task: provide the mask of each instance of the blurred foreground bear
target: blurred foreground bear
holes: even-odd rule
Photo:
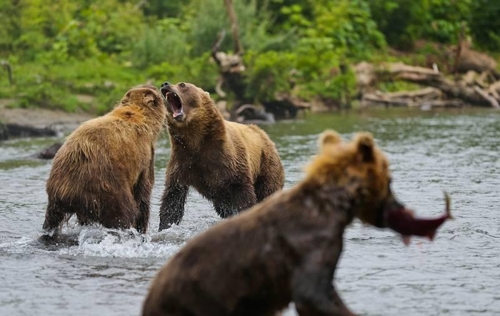
[[[352,143],[343,143],[335,132],[325,132],[320,139],[320,152],[309,167],[305,178],[290,190],[277,193],[240,215],[219,223],[188,242],[159,272],[153,282],[143,307],[143,316],[158,316],[162,315],[183,316],[274,315],[294,302],[299,315],[352,315],[339,296],[331,282],[342,250],[344,228],[356,217],[376,227],[390,227],[407,236],[411,232],[421,236],[432,236],[439,225],[431,220],[417,219],[395,199],[390,188],[390,176],[387,159],[375,146],[371,134],[360,133]]]
[[[166,112],[163,97],[155,86],[143,85],[130,89],[114,109],[106,115],[87,121],[70,134],[55,156],[47,184],[48,203],[43,229],[47,231],[59,230],[62,223],[75,213],[81,225],[99,223],[108,228],[135,228],[140,232],[147,231],[150,209],[150,196],[154,180],[154,146],[160,132],[164,126]]]
[[[207,92],[189,83],[170,84],[165,82],[160,89],[167,101],[167,125],[170,137],[171,149],[171,156],[167,166],[165,188],[161,201],[159,230],[166,229],[172,224],[179,224],[183,218],[185,201],[190,186],[194,187],[200,194],[212,202],[217,213],[223,218],[228,217],[252,206],[283,187],[284,183],[284,170],[279,156],[274,144],[263,130],[254,125],[246,125],[226,121]]]

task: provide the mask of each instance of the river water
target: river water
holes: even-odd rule
[[[416,237],[407,248],[395,233],[364,226],[357,221],[346,231],[344,251],[336,275],[336,286],[349,307],[358,314],[366,315],[500,315],[500,113],[484,110],[425,112],[393,109],[335,114],[308,115],[304,120],[279,123],[263,127],[277,144],[286,171],[286,188],[293,186],[302,176],[303,167],[315,152],[318,133],[327,128],[337,129],[347,140],[355,131],[366,130],[373,133],[379,145],[389,156],[393,178],[393,188],[398,198],[422,216],[439,216],[444,210],[443,190],[450,194],[455,221],[445,222],[433,243]],[[150,282],[160,267],[189,239],[219,221],[210,204],[193,191],[189,195],[185,218],[181,224],[161,233],[157,233],[159,204],[169,152],[168,140],[164,136],[157,145],[156,184],[153,192],[150,231],[144,237],[130,232],[111,231],[96,227],[81,228],[72,221],[63,229],[71,241],[52,247],[41,246],[36,240],[40,235],[47,199],[45,185],[51,166],[51,161],[40,161],[28,157],[56,140],[52,139],[12,140],[0,144],[0,315],[138,315]],[[295,315],[292,305],[284,314],[290,316]]]

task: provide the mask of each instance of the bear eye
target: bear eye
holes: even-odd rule
[[[186,86],[185,83],[183,83],[183,82],[178,85],[183,88]]]

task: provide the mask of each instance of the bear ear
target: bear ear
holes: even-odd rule
[[[146,94],[143,99],[143,103],[145,104],[154,103],[155,99],[155,97],[151,94]]]
[[[155,99],[155,94],[152,92],[154,91],[146,90],[142,99],[142,103],[144,104],[148,104],[153,103],[154,105]]]
[[[354,141],[362,162],[370,162],[374,161],[375,155],[375,143],[372,134],[371,134],[367,132],[363,132],[357,134]]]
[[[341,142],[341,138],[339,134],[336,132],[332,130],[325,130],[320,136],[318,142],[320,148],[322,148],[326,145],[330,145],[337,144]]]

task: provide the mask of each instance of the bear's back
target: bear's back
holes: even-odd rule
[[[84,181],[87,187],[92,186],[99,190],[104,190],[112,182],[122,186],[124,182],[130,185],[136,182],[140,171],[151,158],[151,144],[138,141],[135,131],[131,130],[128,126],[112,115],[108,114],[85,122],[72,133],[68,137],[54,158],[53,165],[49,178],[48,185],[52,183],[61,186],[70,186]]]

